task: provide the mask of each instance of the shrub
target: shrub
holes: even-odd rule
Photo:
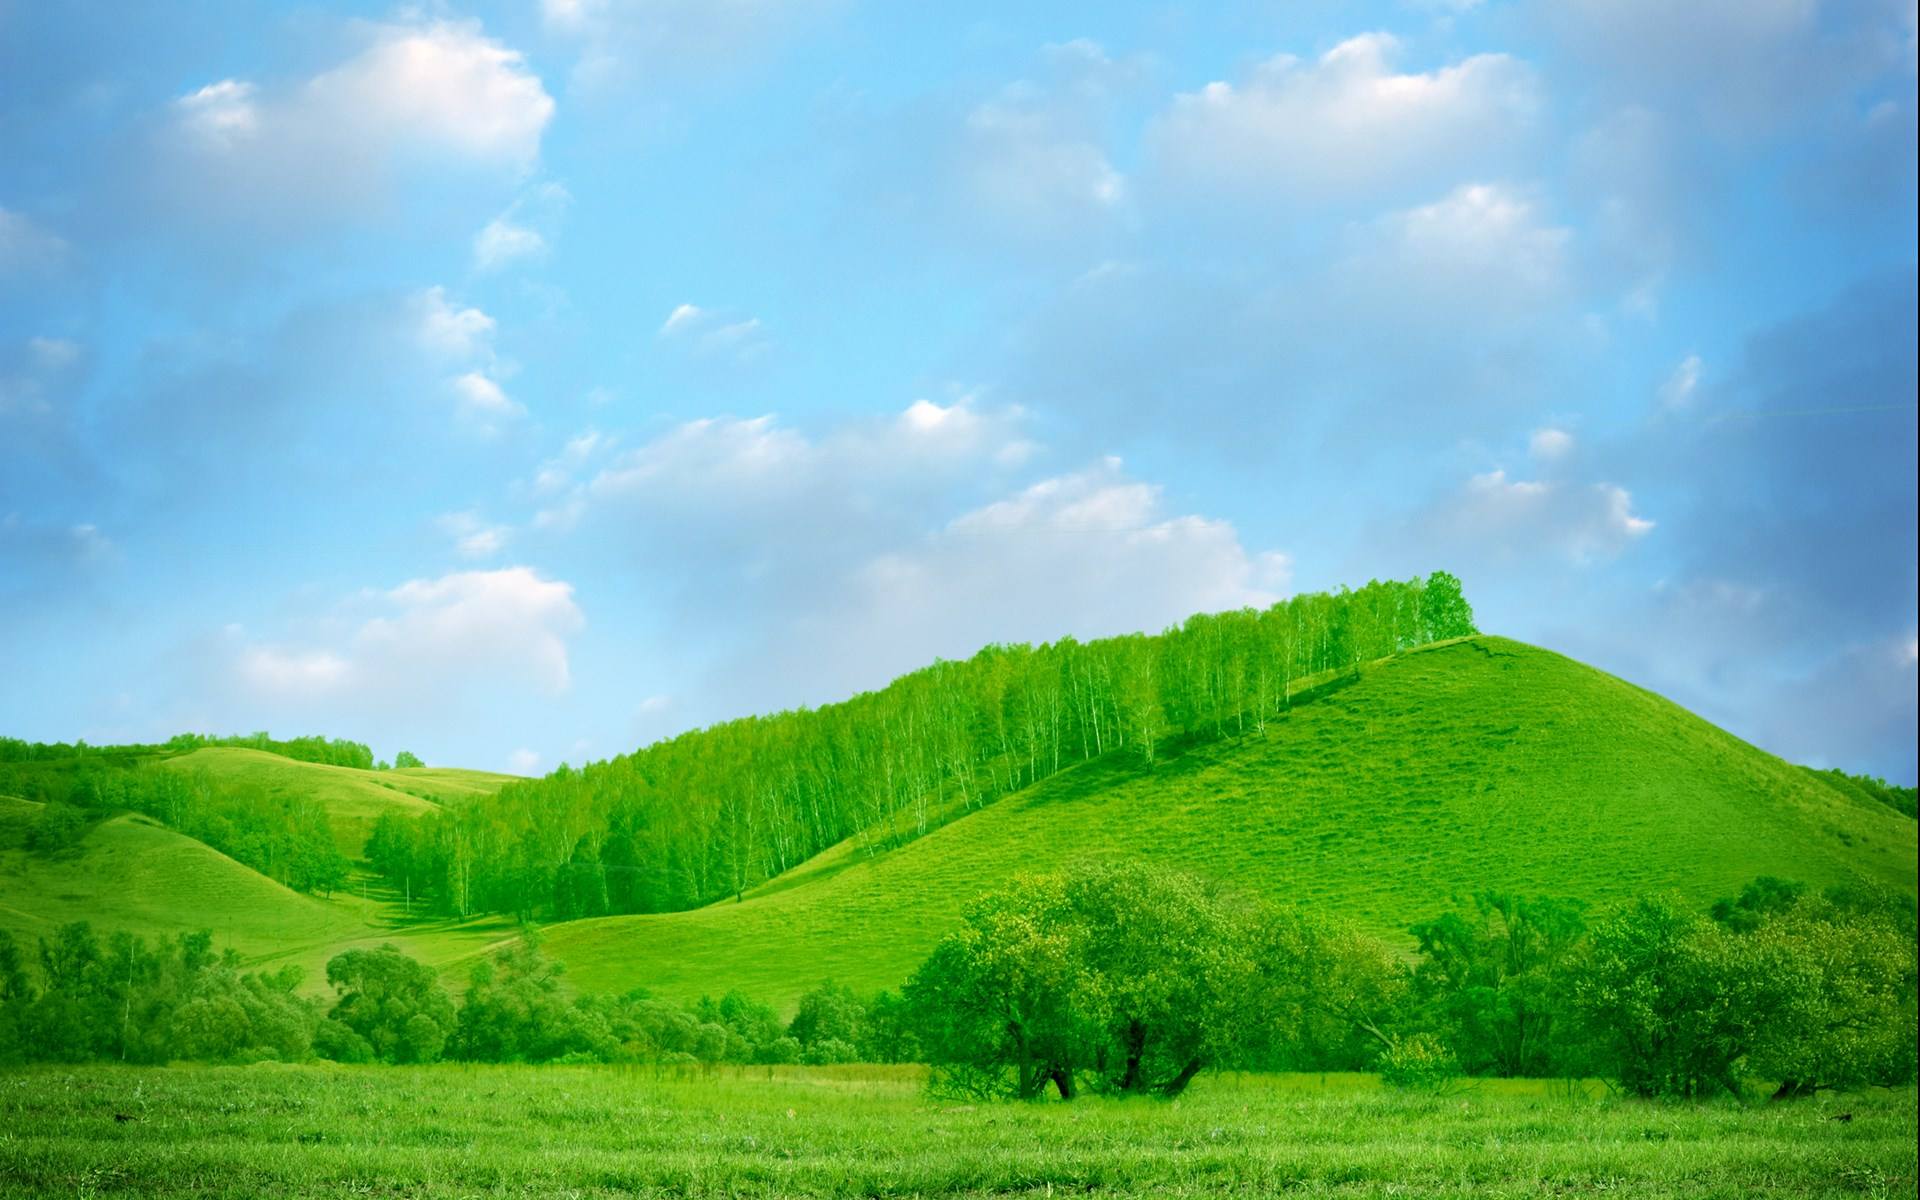
[[[1379,1056],[1378,1069],[1382,1082],[1394,1088],[1424,1092],[1442,1092],[1455,1083],[1461,1074],[1458,1059],[1437,1037],[1423,1032],[1399,1039]]]

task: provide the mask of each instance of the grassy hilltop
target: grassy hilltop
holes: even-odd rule
[[[1050,777],[887,851],[845,841],[733,900],[683,912],[580,920],[548,926],[545,945],[579,987],[598,991],[643,986],[683,999],[733,988],[782,1007],[828,976],[864,988],[899,984],[974,896],[1013,876],[1092,858],[1147,857],[1278,899],[1334,909],[1389,937],[1478,888],[1609,901],[1669,888],[1702,905],[1765,873],[1823,885],[1859,879],[1915,890],[1916,824],[1856,790],[1762,752],[1657,696],[1549,651],[1485,635],[1433,645],[1362,666],[1257,733],[1173,741],[1150,771],[1132,754],[1114,752]],[[400,896],[361,870],[329,897],[295,892],[199,842],[132,813],[95,821],[73,848],[51,855],[24,848],[38,804],[0,799],[0,927],[33,936],[72,919],[156,936],[206,927],[253,962],[300,962],[317,989],[326,958],[342,949],[391,941],[459,981],[468,960],[514,932],[509,919],[431,920],[406,915]],[[157,769],[184,772],[214,789],[305,795],[321,802],[337,844],[356,858],[374,821],[392,811],[417,817],[501,787],[509,777],[443,769],[372,771],[300,761],[251,749],[211,747],[164,758]]]
[[[1356,678],[1254,734],[1179,747],[1152,771],[1113,755],[1072,769],[897,849],[870,856],[846,842],[745,896],[686,913],[578,920],[549,929],[546,947],[584,988],[615,989],[642,984],[678,996],[732,986],[781,1004],[828,976],[865,987],[898,983],[975,895],[1017,873],[1045,871],[1081,857],[1145,856],[1276,898],[1329,907],[1391,935],[1473,890],[1490,887],[1604,902],[1671,888],[1702,904],[1737,891],[1744,881],[1766,873],[1823,885],[1859,878],[1915,888],[1915,822],[1745,743],[1662,698],[1557,654],[1497,637],[1477,637],[1413,651],[1364,667]]]

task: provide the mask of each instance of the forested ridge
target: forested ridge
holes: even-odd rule
[[[1196,616],[1160,634],[987,647],[967,661],[941,661],[842,703],[723,723],[579,769],[566,768],[418,820],[396,814],[382,819],[367,846],[367,859],[413,899],[459,916],[488,911],[564,919],[615,913],[677,911],[735,896],[849,837],[875,849],[917,837],[947,817],[982,806],[1075,764],[1108,754],[1127,754],[1149,770],[1167,737],[1255,732],[1331,676],[1415,646],[1477,632],[1457,578],[1437,571],[1426,578],[1296,596],[1266,609]]]

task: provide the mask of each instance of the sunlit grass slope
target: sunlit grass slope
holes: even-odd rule
[[[549,928],[545,948],[567,963],[576,986],[599,990],[641,985],[682,997],[734,987],[781,1005],[828,976],[863,987],[899,984],[974,895],[1014,875],[1122,855],[1153,859],[1273,897],[1342,912],[1381,933],[1404,938],[1407,925],[1482,887],[1607,902],[1670,888],[1703,905],[1769,873],[1821,885],[1862,878],[1915,889],[1916,823],[1752,747],[1664,699],[1560,655],[1503,639],[1485,636],[1426,648],[1380,662],[1259,732],[1178,748],[1152,772],[1115,757],[1074,768],[884,855],[842,844],[745,897],[688,913],[595,919]]]
[[[222,946],[230,945],[249,957],[283,956],[306,946],[328,944],[367,933],[366,907],[299,894],[204,845],[137,814],[123,814],[96,822],[72,849],[53,854],[24,850],[25,831],[42,806],[32,802],[0,797],[0,925],[22,938],[45,934],[68,922],[86,920],[101,930],[125,930],[149,936],[168,936],[193,928],[211,929]]]
[[[514,777],[478,771],[434,767],[379,771],[306,762],[259,750],[211,746],[161,761],[166,768],[206,777],[215,788],[231,788],[272,795],[307,795],[325,805],[337,845],[350,860],[358,860],[375,822],[390,810],[418,816],[448,801],[497,790]]]

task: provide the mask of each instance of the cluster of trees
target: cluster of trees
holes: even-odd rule
[[[1916,947],[1913,898],[1850,888],[1815,895],[1797,885],[1764,878],[1704,915],[1657,896],[1628,905],[1588,928],[1580,904],[1483,893],[1472,906],[1415,926],[1419,957],[1405,965],[1379,943],[1338,925],[1224,894],[1191,879],[1143,867],[1112,867],[1029,880],[981,899],[906,986],[909,1025],[948,1087],[972,1093],[1033,1097],[1046,1090],[1176,1094],[1205,1067],[1376,1067],[1389,1082],[1428,1087],[1467,1074],[1603,1077],[1640,1096],[1739,1094],[1752,1079],[1777,1084],[1776,1098],[1808,1095],[1819,1089],[1911,1084],[1916,1075]]]
[[[989,647],[965,662],[943,662],[837,705],[730,722],[661,742],[626,756],[503,788],[415,824],[396,820],[376,833],[367,858],[397,887],[455,916],[487,911],[556,919],[685,909],[734,895],[851,836],[877,848],[919,836],[936,824],[1088,759],[1117,751],[1151,767],[1169,737],[1259,731],[1331,674],[1420,644],[1474,633],[1472,612],[1454,576],[1438,573],[1403,583],[1371,583],[1356,591],[1301,595],[1267,609],[1198,616],[1160,635]]]
[[[232,950],[216,952],[204,931],[155,944],[122,932],[100,939],[86,923],[76,923],[38,940],[29,952],[0,929],[0,1065],[34,1061],[219,1062],[332,1060],[351,1063],[510,1062],[619,1062],[676,1065],[908,1060],[912,1043],[902,1031],[897,996],[865,1001],[831,982],[804,997],[792,1022],[736,993],[687,1005],[656,999],[640,989],[621,996],[567,995],[560,987],[558,966],[543,957],[533,934],[476,968],[457,1007],[432,970],[392,946],[344,951],[326,966],[332,1002],[301,994],[299,967],[247,973]]]

